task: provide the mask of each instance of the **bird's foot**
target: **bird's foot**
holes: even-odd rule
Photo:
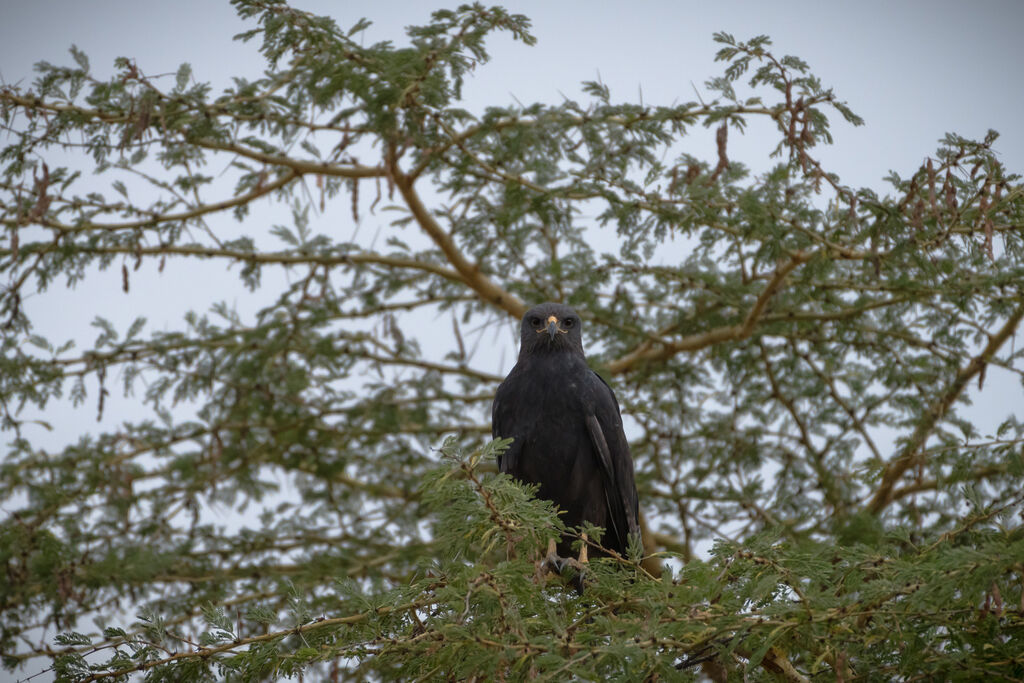
[[[584,578],[586,574],[586,564],[571,557],[567,558],[559,556],[556,552],[549,552],[543,560],[537,564],[537,577],[542,582],[546,582],[552,575],[556,575],[568,578],[575,589],[579,593],[583,593]]]
[[[543,583],[555,575],[561,575],[566,559],[561,557],[553,552],[549,552],[545,557],[536,563],[536,577],[539,582]]]
[[[566,564],[568,558],[564,558],[555,553],[549,553],[542,562],[542,569],[548,573],[561,574]]]

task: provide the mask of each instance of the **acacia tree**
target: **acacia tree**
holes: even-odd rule
[[[993,154],[994,133],[980,142],[949,135],[932,157],[884,196],[848,186],[815,157],[815,147],[831,141],[828,115],[861,121],[796,58],[775,56],[767,39],[717,35],[725,74],[708,82],[716,100],[663,107],[617,103],[600,83],[585,83],[586,101],[468,111],[458,108],[463,76],[486,59],[485,37],[498,30],[532,44],[527,18],[480,5],[436,13],[403,44],[363,45],[331,21],[270,0],[234,0],[267,61],[266,75],[215,95],[183,66],[173,78],[153,78],[124,58],[104,80],[75,49],[73,66],[40,65],[36,83],[0,91],[7,142],[2,151],[2,410],[7,449],[1,467],[2,652],[5,666],[27,674],[51,668],[61,680],[274,679],[306,671],[379,679],[638,678],[715,677],[1022,677],[1024,668],[1022,427],[1012,405],[995,435],[983,435],[961,415],[969,383],[982,383],[989,367],[1018,382],[1023,353],[1012,340],[1024,314],[1023,188]],[[563,300],[581,311],[592,365],[617,389],[629,427],[649,552],[666,561],[659,577],[633,555],[591,562],[583,595],[535,576],[533,559],[560,522],[549,506],[494,470],[487,414],[499,376],[489,336],[513,328],[526,302]],[[140,266],[161,269],[168,258],[229,263],[265,303],[250,316],[210,299],[170,332],[97,321],[101,335],[85,350],[40,335],[25,303],[120,266],[126,291]],[[152,415],[50,450],[38,445],[38,420],[57,399],[100,409],[116,381]],[[778,135],[775,167],[757,176],[728,155],[728,136],[766,119]],[[717,131],[717,155],[705,160],[680,151],[680,141],[703,126]],[[379,229],[380,236],[340,229],[332,205]],[[289,225],[268,224],[273,205],[292,211]],[[240,524],[218,519],[223,509],[250,510]]]

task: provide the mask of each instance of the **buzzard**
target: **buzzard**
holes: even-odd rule
[[[632,459],[622,425],[617,398],[604,380],[587,366],[583,348],[580,317],[571,307],[556,303],[544,303],[531,308],[522,319],[520,352],[516,364],[497,390],[492,407],[492,433],[495,438],[513,438],[511,445],[498,459],[499,470],[523,482],[539,485],[538,497],[552,501],[562,512],[564,522],[571,527],[587,522],[605,529],[601,545],[625,556],[631,533],[639,536],[638,503]],[[571,538],[563,537],[549,547],[547,561],[560,571],[571,554]],[[586,538],[579,559],[586,562]]]

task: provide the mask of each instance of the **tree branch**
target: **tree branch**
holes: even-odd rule
[[[678,340],[662,342],[659,348],[658,343],[650,339],[643,342],[632,351],[608,364],[607,368],[610,373],[617,374],[627,372],[642,362],[661,362],[683,351],[694,351],[719,343],[745,339],[751,335],[761,319],[770,300],[782,287],[787,276],[797,267],[811,258],[811,254],[804,252],[795,252],[789,261],[777,268],[771,279],[762,291],[746,316],[742,324],[717,328],[706,332],[688,336]]]
[[[300,175],[296,170],[290,170],[272,183],[258,187],[251,192],[225,201],[197,206],[192,210],[176,214],[156,214],[149,218],[130,222],[105,224],[99,223],[85,223],[77,225],[69,225],[42,218],[35,222],[40,226],[63,233],[74,233],[96,231],[113,231],[155,227],[159,224],[178,221],[185,221],[202,216],[243,205],[283,187]],[[4,218],[0,223],[12,227],[19,227],[25,223]]]
[[[418,609],[436,602],[435,598],[428,598],[393,607],[384,606],[350,616],[324,619],[293,628],[264,634],[247,638],[241,638],[213,647],[203,647],[191,652],[177,653],[163,659],[145,661],[134,666],[112,671],[93,674],[81,680],[85,683],[110,678],[119,678],[137,671],[145,671],[177,661],[197,659],[206,660],[215,655],[252,645],[333,626],[339,626],[363,622],[374,616],[381,616],[396,612],[405,612]]]
[[[99,246],[77,245],[76,252],[88,254],[123,254],[129,256],[153,256],[174,255],[207,258],[225,258],[241,262],[288,266],[304,264],[330,266],[360,264],[375,264],[392,268],[418,270],[437,275],[459,284],[467,284],[455,270],[439,265],[415,259],[392,257],[371,253],[329,254],[305,254],[292,251],[270,252],[247,252],[241,250],[193,245],[170,245],[154,247],[112,246]],[[37,253],[44,253],[59,251],[53,245],[45,244]],[[21,245],[20,252],[31,253],[36,252],[35,245]],[[0,257],[10,256],[13,252],[8,249],[0,249]]]
[[[400,172],[396,166],[392,165],[395,183],[420,227],[442,251],[464,283],[474,290],[486,301],[500,308],[516,318],[521,318],[527,309],[524,303],[514,294],[497,285],[480,270],[479,264],[471,263],[458,247],[450,235],[441,227],[423,204],[413,185],[413,181],[411,177]]]
[[[321,161],[303,161],[286,156],[274,155],[243,147],[236,144],[216,141],[211,139],[198,138],[186,140],[188,144],[207,149],[233,153],[271,165],[290,168],[300,174],[317,174],[349,178],[385,177],[387,171],[381,166],[368,167],[355,164],[349,167],[341,166]],[[108,124],[120,124],[132,122],[133,117],[132,113],[115,113],[68,104],[59,104],[34,96],[29,97],[16,94],[10,91],[0,91],[0,103],[18,106],[31,112],[41,110],[62,114],[71,114]]]
[[[895,498],[894,493],[895,484],[906,471],[921,461],[923,457],[921,449],[937,423],[948,411],[972,378],[978,375],[1006,340],[1012,336],[1024,315],[1024,303],[1012,313],[1003,326],[996,334],[991,336],[982,352],[961,369],[948,387],[929,407],[922,417],[912,435],[900,451],[899,455],[887,464],[882,473],[881,482],[867,506],[867,511],[878,516]]]
[[[224,143],[208,139],[197,139],[187,141],[201,148],[234,153],[270,165],[286,167],[300,174],[314,174],[347,178],[378,178],[386,176],[386,170],[381,166],[364,166],[356,164],[349,166],[342,166],[323,161],[310,161],[300,160],[285,156],[270,154],[232,144]]]

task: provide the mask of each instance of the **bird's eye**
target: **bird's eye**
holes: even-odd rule
[[[575,324],[575,320],[571,317],[564,320],[564,324],[566,328],[571,328]]]
[[[535,327],[539,326],[541,322],[539,318],[535,317],[534,317],[530,319],[530,324]]]

